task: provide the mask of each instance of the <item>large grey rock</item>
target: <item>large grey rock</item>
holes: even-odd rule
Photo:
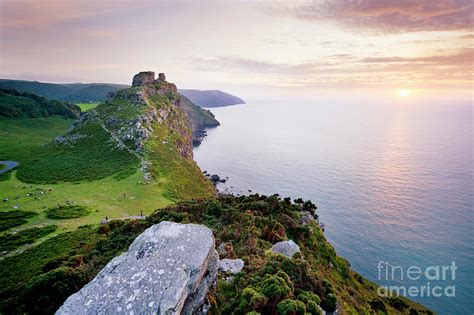
[[[140,72],[133,77],[132,86],[136,87],[137,86],[141,86],[153,83],[155,79],[155,73],[151,71],[143,71],[145,72]]]
[[[217,274],[218,264],[218,255],[214,248],[214,239],[211,231],[206,226],[191,224],[180,224],[169,222],[162,222],[151,227],[141,234],[133,243],[127,252],[115,258],[88,284],[78,292],[69,297],[55,314],[192,314],[202,307],[206,299],[209,288],[214,282]]]
[[[299,247],[296,243],[291,240],[287,241],[282,241],[275,244],[273,246],[271,249],[273,253],[276,253],[291,257],[296,253],[300,252],[300,248]]]
[[[241,272],[244,267],[245,263],[242,259],[221,259],[219,263],[219,270],[220,270],[225,273],[236,274],[240,272]]]

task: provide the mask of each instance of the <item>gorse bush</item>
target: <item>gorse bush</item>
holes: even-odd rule
[[[37,213],[32,211],[27,211],[14,210],[10,211],[4,211],[0,212],[0,231],[8,230],[8,229],[25,224],[25,223],[27,223],[27,219],[37,215]]]
[[[15,249],[22,245],[34,243],[37,240],[55,231],[58,226],[52,225],[48,226],[42,227],[36,227],[29,229],[22,230],[18,232],[5,234],[0,236],[0,252],[5,251],[10,251]]]
[[[66,219],[82,217],[88,215],[91,211],[87,208],[85,206],[77,205],[62,205],[52,208],[46,210],[46,216],[51,219]]]

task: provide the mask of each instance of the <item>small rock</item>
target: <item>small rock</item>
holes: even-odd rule
[[[300,224],[305,225],[309,224],[311,221],[315,221],[314,216],[308,211],[303,211],[300,220]]]
[[[236,274],[240,272],[241,272],[244,267],[245,263],[242,259],[224,259],[220,261],[219,266],[219,270],[225,273]]]
[[[287,241],[282,241],[275,244],[273,246],[271,249],[272,252],[284,255],[288,257],[293,257],[294,254],[300,252],[300,248],[299,247],[296,243],[291,240]]]
[[[226,252],[225,248],[226,244],[227,243],[222,243],[218,246],[217,250],[219,254],[225,254]]]
[[[214,174],[210,176],[210,180],[215,183],[219,182],[220,181],[220,177],[218,175]]]

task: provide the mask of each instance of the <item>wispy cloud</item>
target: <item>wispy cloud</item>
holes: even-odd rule
[[[194,59],[191,64],[198,71],[231,72],[250,77],[263,84],[276,84],[290,86],[303,86],[307,87],[315,85],[354,86],[391,86],[402,83],[417,86],[436,86],[448,82],[453,82],[463,87],[468,86],[474,77],[473,65],[474,59],[474,49],[466,49],[450,54],[442,54],[414,57],[388,56],[378,57],[359,57],[349,54],[334,54],[318,60],[295,64],[279,63],[232,57],[219,57],[203,59]]]
[[[316,21],[329,20],[347,27],[355,31],[363,30],[378,33],[392,33],[422,31],[461,31],[472,30],[473,26],[474,2],[470,0],[431,0],[427,1],[411,0],[319,0],[301,2],[295,6],[287,6],[287,12],[297,18]]]

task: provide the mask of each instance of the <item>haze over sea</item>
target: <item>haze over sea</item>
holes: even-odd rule
[[[310,198],[317,204],[320,219],[326,226],[326,236],[339,254],[349,260],[353,269],[379,284],[417,286],[427,285],[428,280],[422,276],[418,281],[409,280],[379,281],[377,265],[382,261],[405,267],[418,266],[423,270],[428,266],[449,265],[454,261],[457,267],[455,280],[437,281],[429,281],[430,287],[455,285],[455,297],[411,297],[442,314],[472,314],[474,297],[472,282],[474,278],[473,187],[473,104],[469,101],[427,100],[419,99],[381,100],[353,99],[349,101],[320,100],[296,102],[257,101],[242,105],[212,109],[221,124],[219,128],[208,130],[208,136],[195,151],[195,159],[203,170],[231,178],[227,183],[218,185],[220,190],[230,189],[235,192],[249,194],[248,190],[264,194],[278,193],[283,196]]]

